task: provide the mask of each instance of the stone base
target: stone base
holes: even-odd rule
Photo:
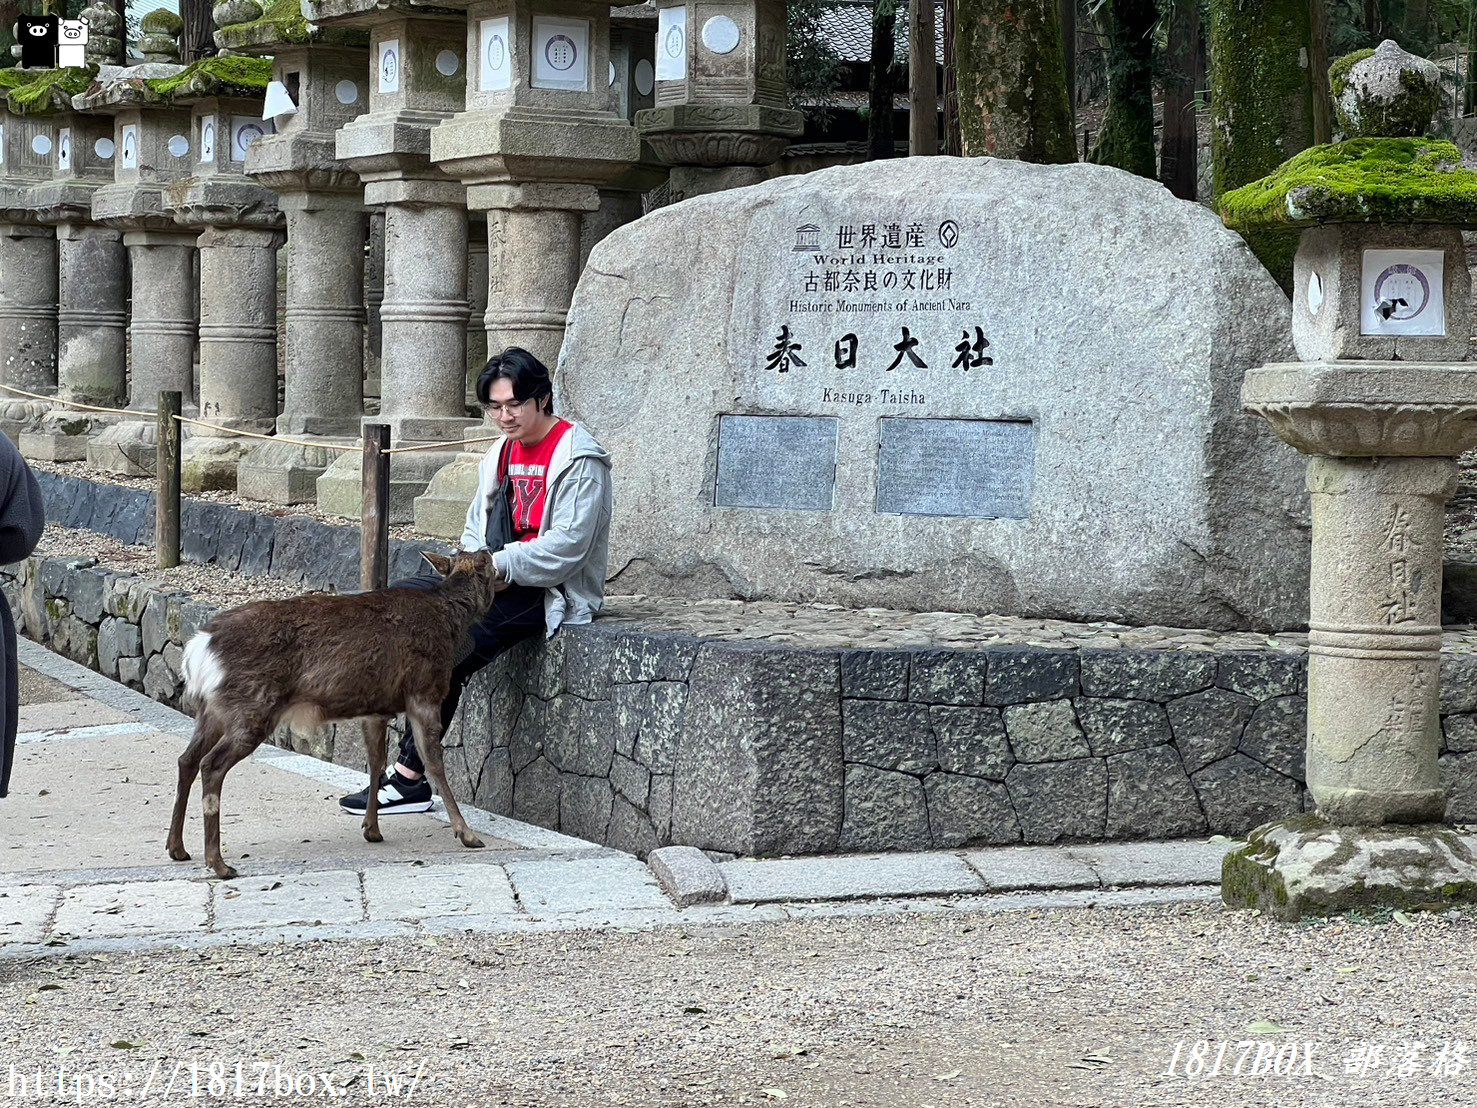
[[[1224,902],[1233,907],[1255,907],[1283,921],[1335,914],[1357,908],[1443,909],[1458,903],[1477,902],[1477,832],[1444,824],[1373,827],[1336,827],[1311,814],[1258,827],[1249,837],[1248,845],[1227,856],[1223,866],[1222,889]]]
[[[51,406],[41,401],[18,399],[0,400],[0,431],[17,444],[22,433],[38,424],[45,415],[52,410]]]
[[[235,490],[238,482],[238,469],[241,459],[251,448],[251,440],[201,437],[191,437],[182,442],[181,489],[186,493],[219,490]]]
[[[409,524],[415,520],[415,501],[428,487],[438,472],[456,460],[457,454],[449,450],[428,451],[391,455],[390,522],[394,524]],[[344,455],[334,461],[317,481],[317,503],[323,511],[355,519],[360,518],[362,503],[362,459],[358,453]]]
[[[464,529],[467,511],[477,491],[480,463],[492,443],[471,444],[449,464],[435,474],[425,492],[414,500],[414,523],[418,531],[451,541],[458,540]],[[496,433],[488,428],[479,428],[474,438]]]
[[[18,443],[21,454],[28,459],[51,462],[65,462],[80,461],[85,458],[90,437],[116,421],[116,417],[57,408],[47,413],[36,425],[21,432]]]
[[[236,489],[242,498],[286,505],[316,502],[317,480],[342,452],[286,443],[257,443],[244,453],[238,465]],[[348,443],[348,439],[325,441]]]
[[[87,463],[93,468],[123,476],[155,476],[156,470],[157,428],[153,417],[146,420],[120,422],[107,427],[88,443],[85,456]]]

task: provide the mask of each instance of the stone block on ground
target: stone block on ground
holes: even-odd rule
[[[940,772],[931,774],[924,780],[931,843],[936,848],[949,848],[967,845],[991,845],[1018,842],[1022,833],[1006,786],[1000,782]]]
[[[1105,833],[1108,838],[1171,838],[1206,831],[1206,821],[1195,791],[1178,754],[1171,745],[1153,747],[1107,757],[1108,793]]]
[[[1477,901],[1477,836],[1442,824],[1393,825],[1373,828],[1333,827],[1310,814],[1257,828],[1244,846],[1227,856],[1222,870],[1222,896],[1233,907],[1255,907],[1278,919],[1295,920],[1308,916],[1325,916],[1360,908],[1436,909]]]
[[[1172,700],[1166,707],[1174,740],[1188,772],[1194,773],[1234,752],[1240,744],[1245,727],[1256,709],[1255,701],[1246,696],[1220,688],[1211,688]]]
[[[1078,846],[1066,848],[1071,856],[1090,865],[1105,886],[1127,887],[1161,885],[1212,884],[1220,882],[1222,862],[1228,852],[1240,846],[1238,841],[1226,839],[1219,841],[1188,840],[1168,842],[1151,842],[1093,846]]]
[[[1239,753],[1225,758],[1194,774],[1192,780],[1211,833],[1240,834],[1267,822],[1297,813],[1301,810],[1301,789],[1298,783]]]
[[[927,804],[922,782],[916,776],[860,765],[849,765],[845,772],[844,810],[839,849],[846,851],[927,849],[931,844]]]
[[[1003,710],[1003,717],[1015,758],[1024,763],[1053,762],[1090,756],[1090,748],[1079,724],[1072,702],[1067,699],[1009,706]]]
[[[942,706],[932,706],[927,710],[936,740],[939,767],[947,773],[968,775],[1002,781],[1015,761],[1007,737],[1002,715],[998,708],[973,708]]]
[[[670,904],[645,864],[632,857],[512,861],[506,866],[517,897],[527,912],[536,917],[597,910],[670,908]]]
[[[1169,742],[1171,735],[1164,708],[1159,703],[1106,697],[1082,697],[1075,702],[1077,717],[1086,736],[1093,756],[1102,757],[1124,753]]]
[[[842,738],[844,759],[849,764],[859,763],[879,769],[918,774],[926,773],[937,766],[938,758],[928,708],[924,705],[872,700],[842,700]]]
[[[721,869],[701,851],[693,847],[671,846],[655,850],[647,857],[647,863],[664,891],[680,909],[696,904],[723,902],[727,897],[727,885]]]
[[[1021,823],[1023,839],[1027,844],[1046,844],[1065,839],[1096,839],[1102,836],[1106,819],[1107,771],[1102,760],[1086,758],[1067,761],[1034,765],[1019,763],[1010,771],[1006,784]]]
[[[1063,848],[1021,846],[974,851],[966,855],[968,862],[982,877],[989,891],[1046,890],[1066,890],[1099,887],[1100,881],[1093,869],[1084,861]]]
[[[737,860],[720,864],[733,904],[787,901],[814,901],[901,896],[962,894],[983,891],[983,881],[959,856],[939,853],[901,854],[793,859],[769,861]]]

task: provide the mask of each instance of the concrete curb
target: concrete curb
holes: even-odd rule
[[[663,890],[680,909],[698,904],[724,902],[728,896],[728,888],[722,870],[699,849],[687,845],[658,848],[649,855],[647,862]]]

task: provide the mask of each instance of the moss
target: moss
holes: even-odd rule
[[[1306,149],[1266,177],[1222,196],[1218,207],[1226,225],[1240,231],[1282,231],[1333,222],[1430,223],[1477,226],[1477,173],[1464,167],[1459,149],[1447,141],[1411,138],[1362,138]]]
[[[182,32],[184,24],[180,16],[164,8],[157,8],[144,15],[140,23],[141,32],[145,34],[162,34],[176,36]]]
[[[71,97],[86,92],[98,72],[96,66],[27,71],[30,80],[9,87],[7,101],[10,110],[19,114],[31,114],[69,108]]]
[[[348,46],[368,46],[370,33],[362,28],[310,28],[302,14],[298,0],[271,0],[260,18],[247,22],[229,25],[218,29],[215,38],[218,46],[235,50],[314,43]]]
[[[1336,102],[1346,87],[1348,73],[1352,66],[1373,56],[1375,52],[1373,48],[1352,52],[1339,58],[1330,66],[1329,73],[1331,94]]]
[[[12,89],[30,82],[36,75],[36,70],[23,70],[18,67],[0,68],[0,89]]]
[[[152,92],[168,100],[191,95],[262,95],[271,79],[273,66],[269,58],[234,56],[212,57],[199,60],[173,76],[145,80],[144,85]]]

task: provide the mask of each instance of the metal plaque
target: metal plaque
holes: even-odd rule
[[[1034,467],[1035,427],[1027,421],[920,418],[884,418],[880,420],[880,435],[876,511],[885,514],[991,518],[1024,518],[1028,516]]]
[[[829,511],[833,508],[837,446],[837,419],[830,417],[723,415],[719,420],[715,506],[752,508]]]

